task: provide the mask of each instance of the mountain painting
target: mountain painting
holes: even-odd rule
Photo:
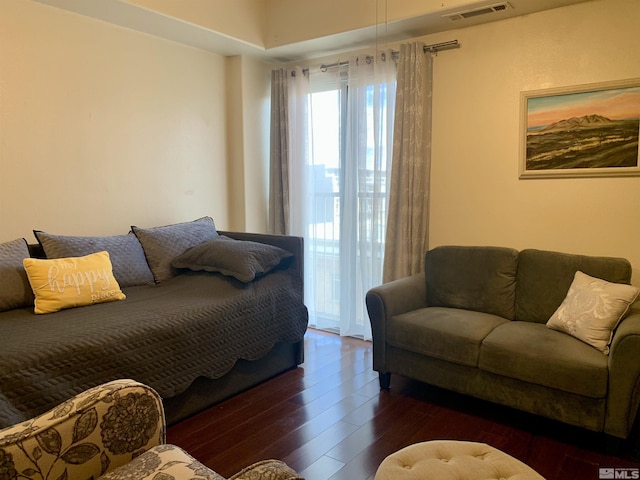
[[[636,82],[634,86],[583,91],[553,95],[529,96],[526,100],[526,121],[525,172],[552,170],[560,173],[564,170],[589,169],[589,173],[598,173],[592,169],[606,169],[608,173],[619,173],[632,169],[637,175],[640,165],[639,152],[640,120],[640,87]]]

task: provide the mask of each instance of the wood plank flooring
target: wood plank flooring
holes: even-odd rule
[[[196,458],[225,477],[230,476],[251,463],[268,458],[282,459],[308,480],[372,480],[379,463],[389,454],[412,443],[437,439],[454,439],[487,443],[525,462],[548,480],[598,480],[598,467],[640,467],[635,442],[628,442],[614,453],[608,453],[603,436],[452,393],[393,375],[390,392],[379,391],[377,373],[372,371],[372,343],[312,330],[305,337],[305,362],[301,367],[287,372],[169,428],[167,441],[182,447]]]

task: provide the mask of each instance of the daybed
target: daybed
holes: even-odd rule
[[[31,256],[23,239],[0,244],[0,396],[0,426],[7,426],[35,416],[84,390],[117,378],[132,378],[157,390],[164,399],[168,423],[173,423],[303,362],[303,338],[307,325],[307,311],[303,303],[302,264],[302,238],[216,231],[212,218],[206,217],[193,222],[150,228],[132,227],[132,234],[106,237],[72,237],[34,231],[40,243],[30,245]],[[79,273],[85,261],[104,262],[106,257],[110,268],[86,267],[91,274],[69,273],[69,265],[76,265]],[[90,299],[80,287],[93,289]],[[46,255],[47,260],[25,258]],[[60,309],[42,315],[34,312]]]
[[[373,369],[379,372],[381,388],[389,388],[391,374],[397,374],[447,389],[621,438],[629,437],[640,401],[640,308],[634,304],[639,289],[630,285],[631,267],[627,259],[594,257],[531,249],[519,251],[510,248],[443,246],[426,252],[424,273],[397,280],[369,290],[366,299],[373,335]]]

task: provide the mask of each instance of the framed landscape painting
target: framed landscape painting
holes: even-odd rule
[[[640,135],[640,78],[629,80],[525,92],[521,92],[521,133],[520,178],[539,178],[640,175],[639,139]]]

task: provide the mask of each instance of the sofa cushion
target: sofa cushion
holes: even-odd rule
[[[29,250],[26,241],[21,238],[0,244],[0,311],[5,311],[17,308],[33,305],[34,297],[33,292],[29,284],[26,272],[23,265],[23,260],[30,257]]]
[[[483,340],[480,352],[479,368],[492,373],[560,390],[593,398],[605,398],[607,394],[608,376],[608,357],[586,344],[566,334],[552,330],[540,323],[512,321],[498,326]]]
[[[509,248],[495,247],[441,246],[430,250],[425,256],[425,269],[427,300],[427,306],[459,308],[497,315],[509,319],[514,319],[515,291],[515,282],[518,258],[517,250]]]
[[[608,356],[613,331],[628,311],[631,305],[638,297],[640,289],[631,285],[607,282],[577,271],[565,299],[547,323],[548,327],[571,335],[598,349]]]
[[[35,314],[51,313],[64,309],[126,299],[113,275],[108,252],[103,251],[81,257],[71,257],[59,259],[39,259],[27,258],[22,261],[35,296]]]
[[[631,265],[627,260],[622,258],[589,256],[531,249],[520,251],[518,262],[518,269],[516,287],[516,296],[515,319],[521,321],[546,323],[563,301],[573,280],[576,271],[581,271],[588,275],[611,282],[629,284],[631,277]]]
[[[213,219],[209,217],[203,217],[193,221],[150,228],[143,228],[135,226],[131,227],[141,244],[156,284],[175,276],[176,270],[170,266],[173,259],[188,249],[218,236]]]
[[[47,259],[84,256],[101,251],[108,251],[113,268],[113,274],[121,287],[127,287],[154,283],[153,275],[147,263],[144,252],[140,243],[134,234],[106,236],[77,236],[55,235],[34,229],[34,235],[42,247]]]
[[[224,275],[233,277],[243,282],[248,283],[269,272],[278,266],[286,259],[293,257],[293,254],[278,247],[257,242],[236,240],[230,238],[223,235],[219,236],[189,249],[174,259],[171,264],[174,268],[189,269],[195,271],[219,272]]]
[[[387,326],[387,343],[393,346],[440,359],[468,366],[477,367],[480,347],[483,340],[495,327],[509,321],[501,317],[486,313],[459,309],[439,307],[427,307],[392,317]]]

